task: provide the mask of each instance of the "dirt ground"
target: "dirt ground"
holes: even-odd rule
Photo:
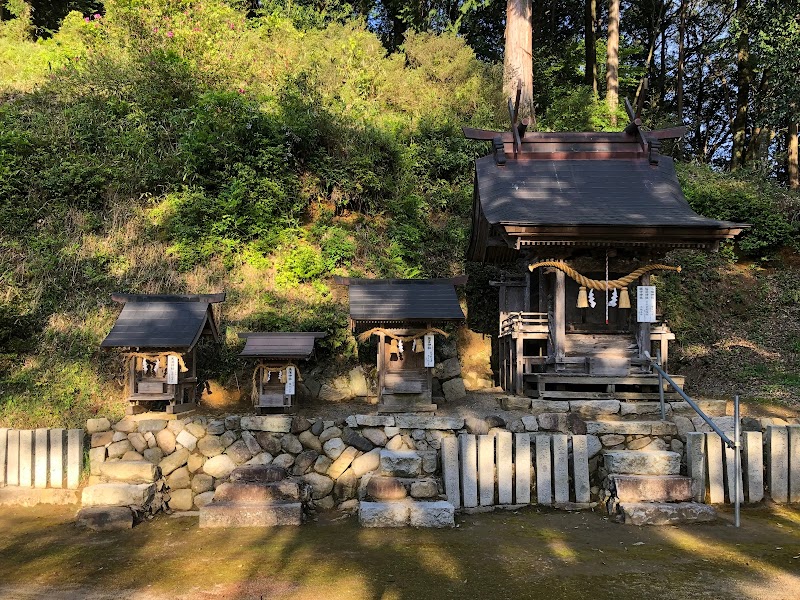
[[[531,509],[458,517],[456,530],[372,530],[359,528],[355,517],[321,519],[298,528],[199,530],[196,517],[161,516],[130,531],[101,534],[76,529],[72,522],[77,507],[3,508],[0,519],[0,599],[101,600],[123,598],[134,600],[320,599],[359,599],[386,600],[452,598],[530,599],[611,598],[617,600],[706,598],[792,600],[800,599],[800,510],[774,506],[744,510],[741,530],[734,529],[730,512],[713,524],[674,527],[638,528],[611,523],[598,512],[568,513]]]

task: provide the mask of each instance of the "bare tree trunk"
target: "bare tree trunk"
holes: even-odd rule
[[[678,46],[678,57],[676,81],[676,91],[677,113],[678,123],[683,124],[684,97],[684,89],[683,83],[685,67],[685,44],[686,22],[686,0],[681,0],[679,12],[679,22],[678,31],[679,35]]]
[[[533,116],[533,78],[532,55],[532,9],[531,0],[507,0],[507,10],[505,38],[504,75],[504,94],[509,97],[515,97],[518,87],[522,90],[519,113],[521,119]]]
[[[619,46],[620,0],[609,0],[608,36],[607,49],[606,92],[606,101],[611,117],[611,122],[613,126],[617,126],[617,118],[616,113],[618,105],[618,95],[619,91],[618,78]]]
[[[789,125],[788,130],[788,137],[787,141],[788,151],[788,181],[790,189],[796,190],[800,189],[800,170],[798,146],[798,122],[793,120]]]
[[[742,30],[737,41],[738,51],[737,61],[738,65],[737,80],[737,108],[733,123],[733,144],[731,162],[731,169],[744,167],[746,159],[746,129],[748,117],[748,107],[751,75],[750,71],[749,44],[748,31]],[[747,8],[747,0],[737,0],[737,15],[742,19]]]
[[[596,96],[598,93],[596,43],[597,0],[585,0],[585,81],[587,85],[591,85]]]

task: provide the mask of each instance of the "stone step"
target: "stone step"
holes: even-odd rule
[[[612,434],[625,435],[677,435],[678,433],[676,424],[670,421],[650,420],[616,420],[605,419],[601,420],[586,421],[587,434],[600,435]]]
[[[122,460],[120,461],[106,462],[100,463],[100,476],[109,480],[131,483],[151,483],[155,481],[160,474],[158,467],[150,462],[142,461],[130,461]]]
[[[402,527],[407,526],[433,528],[454,527],[454,507],[450,502],[444,501],[425,502],[421,501],[400,500],[398,501],[372,502],[362,501],[359,505],[359,522],[364,527]]]
[[[604,452],[604,461],[606,470],[611,474],[632,475],[676,475],[680,474],[681,455],[675,452],[667,451],[653,451],[621,450]]]
[[[421,474],[422,470],[422,456],[415,451],[407,450],[399,450],[395,451],[387,450],[380,450],[380,473],[385,476],[404,477],[415,477]]]
[[[715,520],[717,516],[716,510],[711,506],[694,502],[666,503],[629,502],[618,505],[618,514],[620,521],[625,524],[642,526],[647,525],[667,525],[687,523],[706,522]]]
[[[280,481],[287,478],[288,474],[286,469],[277,465],[244,465],[234,469],[230,475],[230,481],[235,482],[265,484]]]
[[[650,476],[644,475],[612,475],[617,497],[619,503],[634,502],[683,502],[692,500],[692,479],[688,477],[675,475]]]
[[[230,502],[214,502],[199,509],[199,527],[204,528],[247,527],[268,527],[288,525],[295,526],[301,525],[303,515],[301,502],[277,504],[265,502],[260,503]]]
[[[154,499],[157,486],[153,483],[132,484],[122,483],[102,483],[88,486],[82,491],[82,505],[87,506],[134,506],[147,507]]]
[[[126,506],[121,507],[115,506],[93,506],[80,509],[76,517],[76,524],[80,527],[84,527],[96,531],[115,531],[133,528],[134,519],[132,510]]]
[[[285,480],[265,484],[257,483],[229,482],[224,483],[217,487],[214,497],[214,502],[273,503],[300,502],[301,498],[300,486],[296,482]]]

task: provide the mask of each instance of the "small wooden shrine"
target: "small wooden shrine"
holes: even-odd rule
[[[110,332],[101,344],[102,348],[126,348],[127,364],[124,396],[130,403],[128,414],[165,409],[169,413],[178,413],[195,408],[198,381],[196,367],[196,345],[202,336],[209,336],[216,342],[220,340],[218,326],[212,306],[225,300],[225,293],[200,295],[157,295],[113,294],[111,299],[124,305],[122,310]]]
[[[278,411],[287,411],[293,406],[298,384],[301,380],[299,369],[295,362],[310,358],[314,352],[316,340],[326,337],[325,332],[250,332],[239,334],[246,342],[240,356],[259,360],[254,369],[252,380],[252,401],[257,414]]]
[[[467,139],[491,141],[492,153],[476,160],[472,229],[467,259],[475,262],[524,265],[525,277],[507,276],[492,284],[499,288],[498,372],[500,385],[507,391],[547,398],[600,398],[612,394],[621,399],[626,394],[656,393],[658,381],[645,358],[646,352],[668,364],[668,343],[675,337],[659,314],[650,274],[680,267],[662,264],[667,251],[680,248],[716,251],[720,242],[738,235],[747,225],[704,218],[693,211],[681,191],[672,159],[659,153],[661,140],[682,136],[685,128],[645,131],[629,103],[625,102],[632,122],[620,133],[567,133],[527,132],[527,123],[518,121],[516,105],[509,99],[510,132],[463,129]]]
[[[359,333],[358,340],[365,343],[372,335],[378,338],[377,360],[379,412],[434,411],[432,373],[435,362],[435,338],[448,336],[440,327],[447,324],[464,322],[465,318],[459,303],[455,286],[466,284],[466,276],[450,279],[371,279],[336,278],[336,283],[349,287],[350,320],[353,331]]]

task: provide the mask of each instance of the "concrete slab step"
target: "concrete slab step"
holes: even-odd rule
[[[717,516],[716,510],[712,506],[692,502],[670,503],[641,503],[630,502],[618,505],[618,514],[621,522],[625,524],[642,526],[647,525],[667,525],[687,523],[707,522],[715,520]]]
[[[650,475],[612,475],[617,498],[620,503],[631,502],[683,502],[692,500],[692,478],[683,476],[671,475],[654,476]]]
[[[270,483],[253,483],[231,482],[224,483],[217,487],[214,497],[215,502],[271,503],[301,502],[300,484],[292,481],[284,480]]]
[[[621,420],[601,419],[603,420],[586,421],[587,434],[600,435],[612,434],[625,435],[678,435],[677,427],[674,422],[655,420]]]
[[[234,502],[214,502],[201,508],[199,512],[199,527],[204,528],[251,527],[298,526],[302,524],[302,503],[292,503],[276,504],[269,502],[254,503]]]
[[[680,471],[681,455],[675,452],[663,451],[620,450],[605,452],[604,457],[605,468],[610,474],[633,475],[678,475]]]
[[[359,522],[364,527],[402,527],[406,526],[434,528],[454,527],[454,506],[448,501],[413,501],[407,500],[372,502],[362,501],[359,506]]]
[[[134,506],[147,507],[155,499],[156,485],[152,483],[133,484],[119,483],[102,483],[88,486],[82,491],[82,505],[87,506]]]
[[[108,506],[83,507],[78,513],[76,519],[76,524],[80,527],[84,527],[96,531],[115,531],[133,528],[134,518],[133,513],[130,508],[126,507]]]

